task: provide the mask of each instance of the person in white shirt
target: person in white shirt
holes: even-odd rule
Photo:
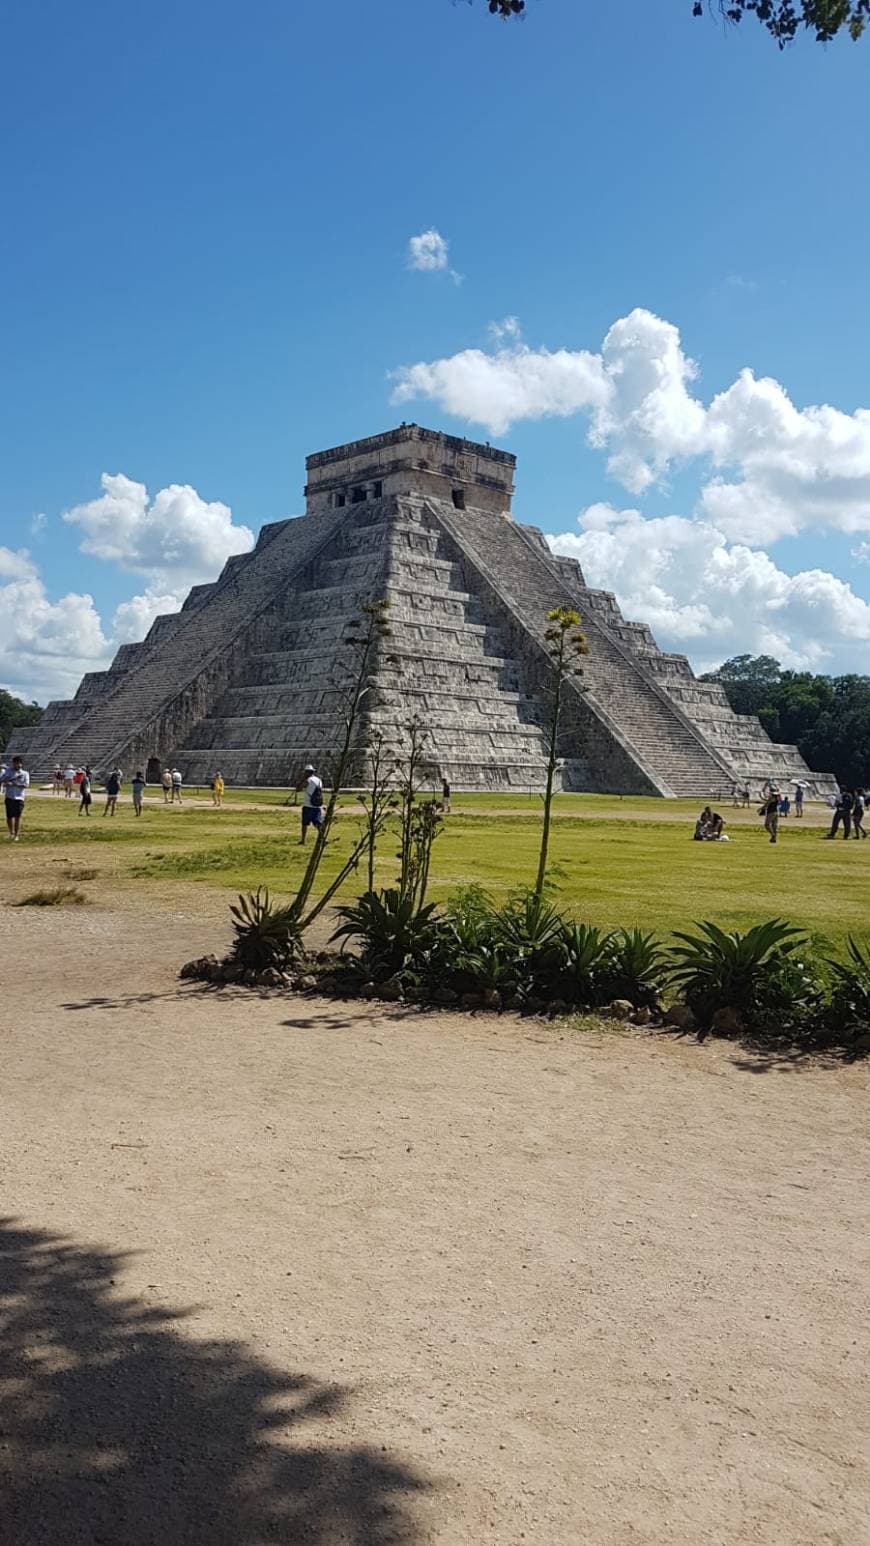
[[[323,822],[323,784],[321,778],[317,776],[313,765],[309,764],[305,767],[301,781],[296,785],[296,789],[304,791],[301,810],[301,831],[300,844],[305,845],[307,828],[312,825],[318,832]]]
[[[72,798],[75,788],[75,781],[76,769],[73,765],[68,764],[63,771],[63,784],[66,798]]]
[[[5,809],[10,841],[19,841],[20,826],[23,813],[27,789],[30,783],[30,775],[23,767],[21,756],[15,756],[12,760],[12,766],[3,773],[2,782],[5,799]]]
[[[171,770],[172,803],[182,804],[182,787],[183,781],[181,772],[175,766]]]

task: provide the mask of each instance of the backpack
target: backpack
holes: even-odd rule
[[[310,805],[315,808],[321,808],[323,805],[323,790],[321,784],[315,784],[310,795]]]

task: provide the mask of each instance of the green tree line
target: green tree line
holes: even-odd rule
[[[40,719],[43,711],[36,703],[27,704],[4,689],[0,688],[0,753],[10,738],[13,727],[34,724]]]
[[[870,786],[870,676],[854,674],[832,677],[783,669],[772,656],[739,655],[726,661],[720,668],[703,676],[701,680],[721,683],[734,712],[757,715],[771,739],[797,745],[811,769],[834,772],[842,786]]]

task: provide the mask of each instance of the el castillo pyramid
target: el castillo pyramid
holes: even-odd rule
[[[575,790],[707,797],[748,781],[805,779],[808,795],[827,793],[833,780],[809,771],[795,747],[771,743],[756,718],[733,714],[719,685],[697,682],[685,656],[660,651],[647,625],[625,621],[612,594],[588,587],[578,562],[554,556],[539,529],[512,519],[514,455],[405,423],[399,428],[308,457],[305,516],[264,526],[252,553],[230,558],[215,583],[194,586],[179,613],[158,617],[143,642],[120,647],[109,671],[86,674],[72,700],[50,703],[39,725],[16,731],[7,751],[22,753],[33,777],[47,775],[57,762],[89,763],[95,771],[142,766],[153,779],[167,762],[179,765],[187,783],[204,783],[218,767],[231,786],[295,783],[304,762],[325,763],[340,734],[341,694],[354,658],[342,638],[364,601],[388,599],[390,635],[377,647],[360,735],[357,777],[363,778],[365,737],[378,726],[399,749],[412,716],[427,724],[433,778],[446,775],[456,789],[512,790],[541,787],[545,772],[546,613],[559,605],[577,609],[590,644],[582,681],[568,688],[561,729],[562,787]]]

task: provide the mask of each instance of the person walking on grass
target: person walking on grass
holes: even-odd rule
[[[92,795],[91,772],[90,768],[86,767],[83,772],[79,785],[80,802],[78,814],[79,816],[83,813],[89,817],[92,800]]]
[[[135,773],[131,785],[134,814],[139,818],[142,813],[142,805],[146,782],[144,772],[140,770]]]
[[[108,776],[105,783],[106,799],[106,805],[104,811],[104,817],[108,815],[114,816],[116,812],[117,800],[120,793],[122,779],[121,770],[115,767]]]
[[[769,835],[770,843],[776,844],[778,834],[779,812],[779,794],[776,788],[768,786],[768,790],[764,796],[759,812],[764,818],[764,826]]]
[[[848,839],[850,835],[854,800],[851,790],[847,788],[839,792],[835,803],[832,824],[829,832],[825,836],[827,841],[835,838],[839,827],[842,823],[844,839]]]
[[[213,804],[215,808],[220,808],[222,804],[222,800],[224,789],[224,781],[221,772],[217,771],[214,776],[211,785],[213,797]]]
[[[172,803],[183,804],[182,797],[182,787],[183,781],[181,772],[174,766],[170,772],[172,796]]]
[[[856,788],[853,798],[852,817],[853,837],[857,840],[868,837],[863,827],[863,819],[865,811],[865,794],[862,788]]]
[[[312,825],[318,835],[323,821],[323,783],[312,764],[308,764],[303,771],[302,777],[295,790],[303,792],[301,811],[301,828],[300,845],[305,845],[307,828]]]
[[[13,755],[11,767],[6,768],[2,776],[2,784],[5,800],[5,812],[10,840],[16,843],[19,839],[21,822],[24,810],[26,795],[30,782],[30,776],[23,766],[22,757]]]
[[[169,768],[164,768],[161,778],[161,781],[164,794],[164,803],[171,803],[172,793],[172,776]]]

